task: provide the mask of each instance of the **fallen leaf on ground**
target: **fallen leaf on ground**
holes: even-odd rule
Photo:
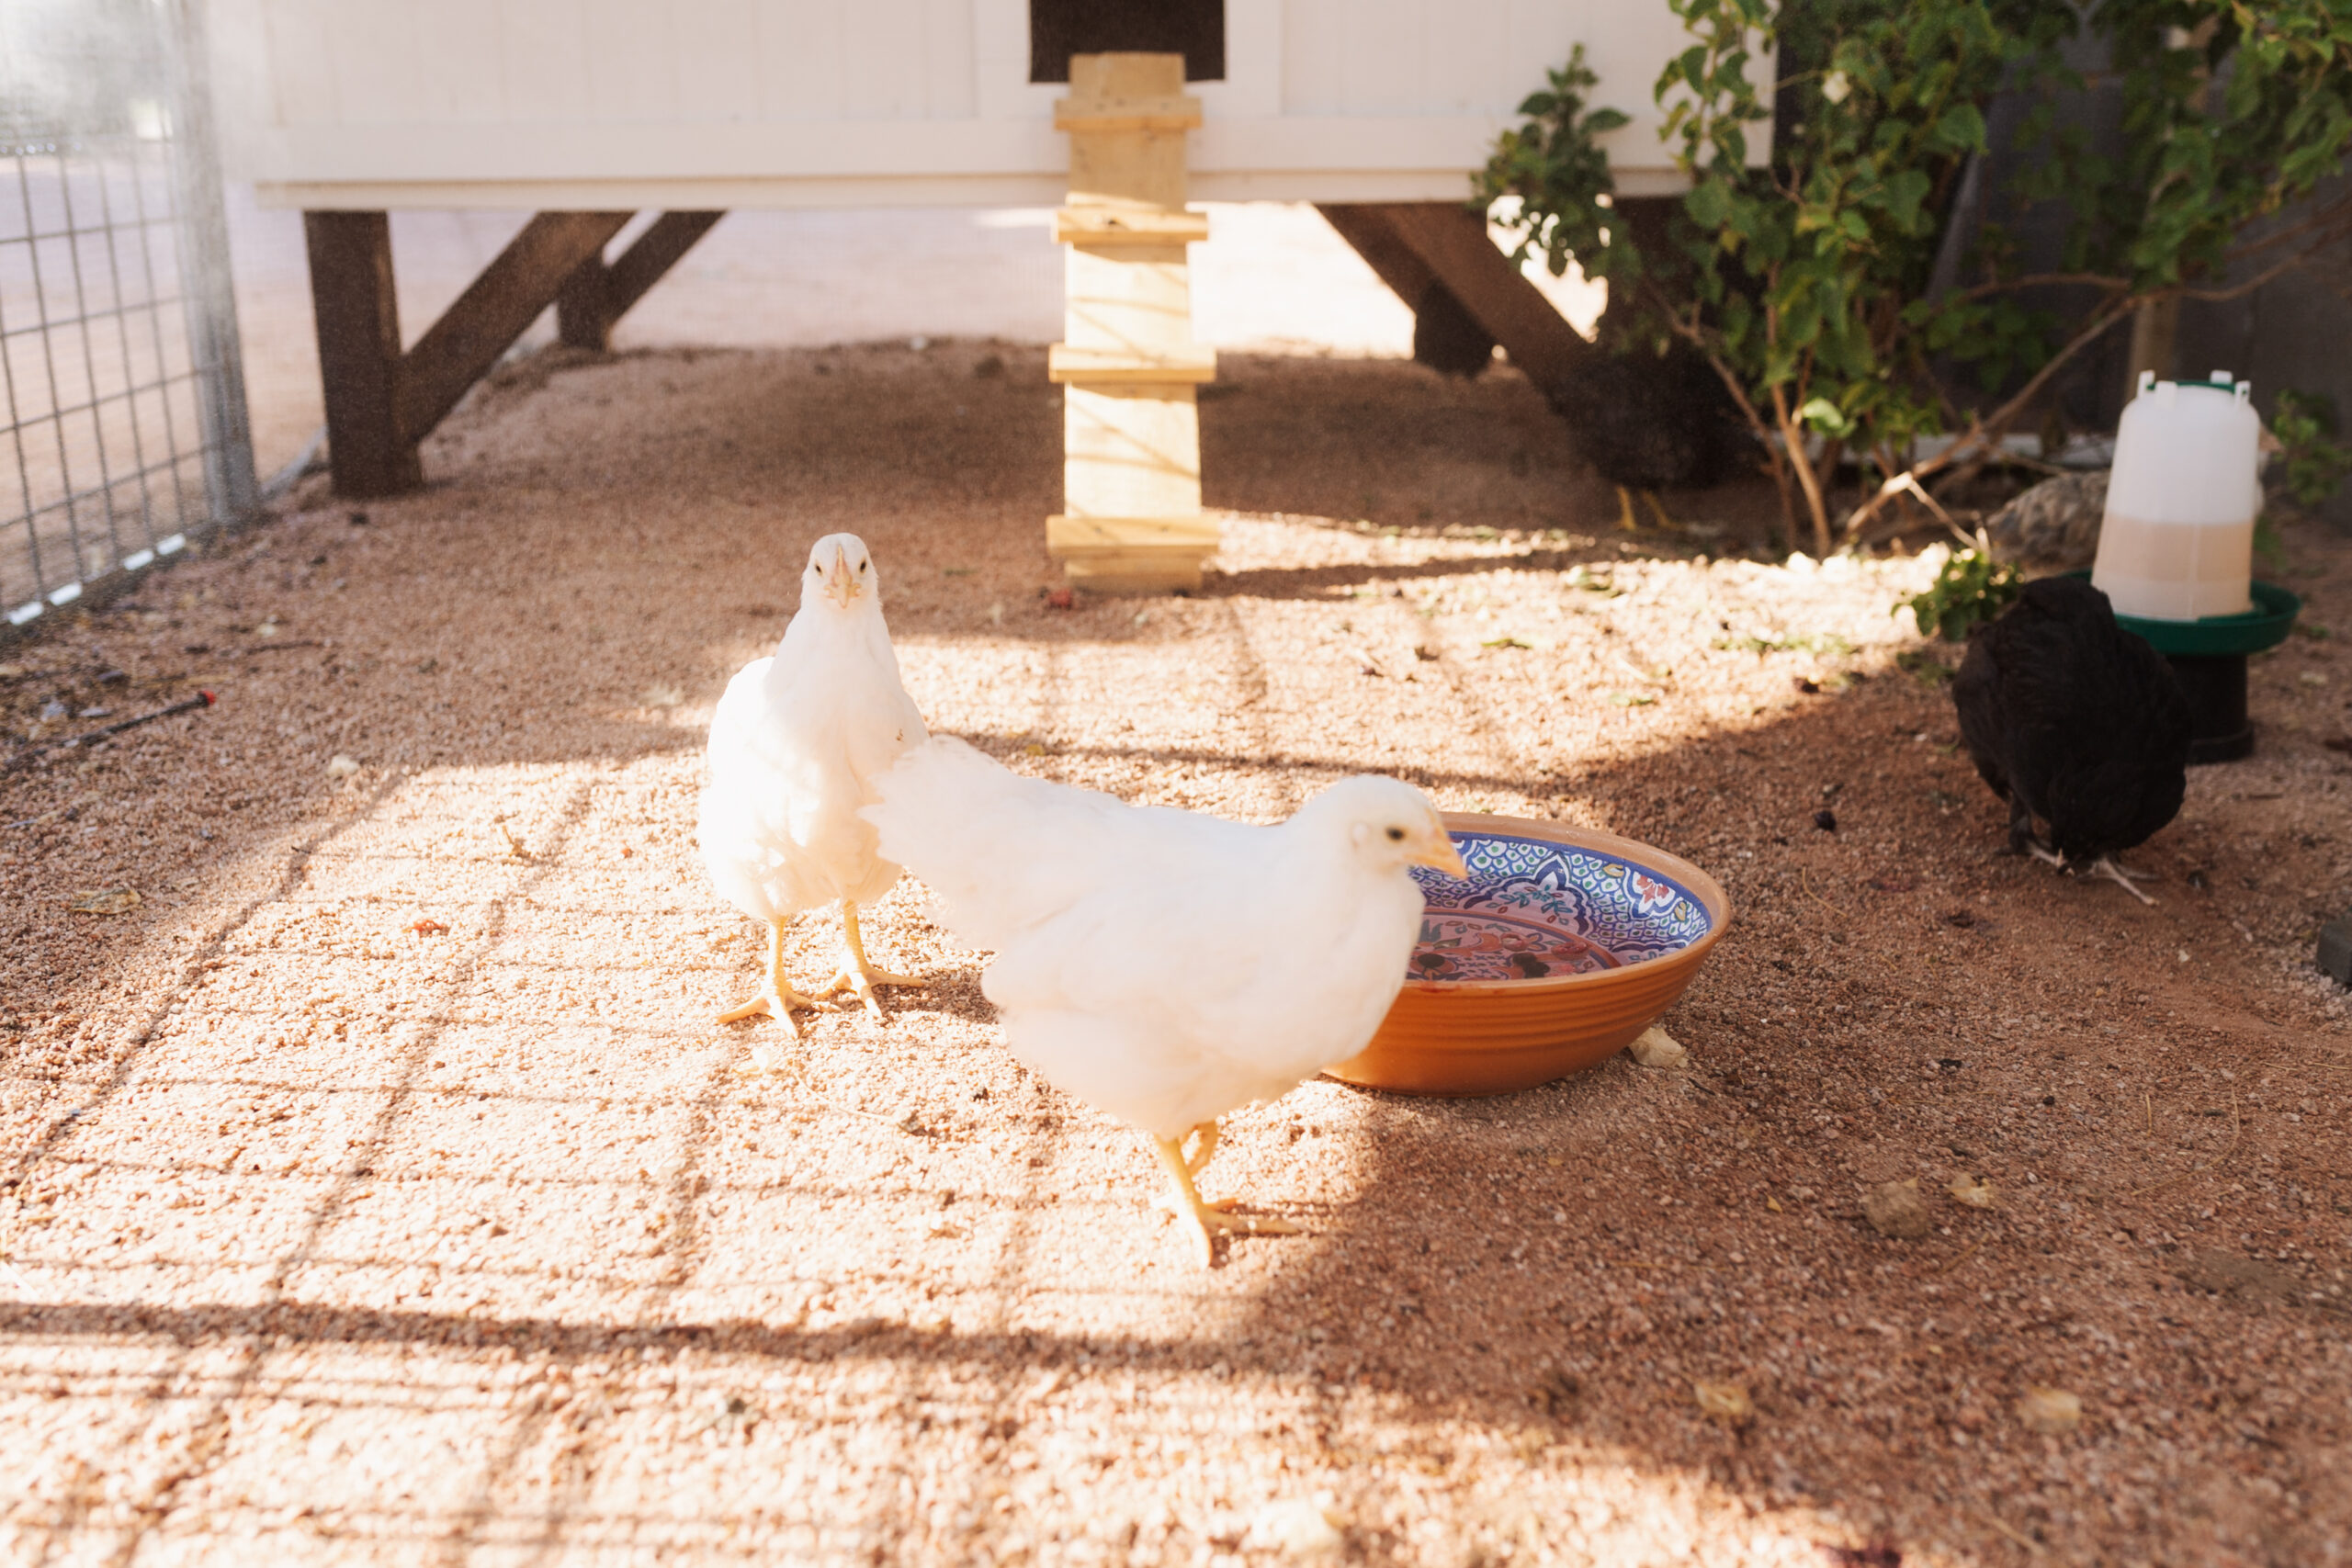
[[[1694,1381],[1691,1385],[1695,1400],[1702,1415],[1708,1418],[1731,1426],[1740,1426],[1752,1419],[1754,1412],[1749,1392],[1744,1385],[1726,1382]]]
[[[138,892],[128,887],[76,890],[69,906],[73,912],[110,916],[127,913],[140,905],[141,898]]]
[[[1873,1189],[1864,1199],[1864,1216],[1881,1235],[1898,1239],[1914,1239],[1927,1235],[1933,1228],[1932,1218],[1914,1179],[1884,1182]]]
[[[1990,1183],[1972,1175],[1962,1175],[1950,1184],[1947,1190],[1954,1200],[1967,1206],[1981,1209],[1991,1209],[1996,1206],[1996,1191]]]
[[[2077,1395],[2065,1391],[2039,1386],[2029,1386],[2018,1402],[2018,1413],[2024,1424],[2036,1432],[2057,1434],[2074,1430],[2082,1420],[2082,1404]]]

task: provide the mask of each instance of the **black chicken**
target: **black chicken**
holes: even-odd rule
[[[2028,582],[2016,604],[1975,633],[1951,687],[1962,735],[1982,777],[2011,805],[2010,847],[2066,869],[2083,864],[2152,904],[2113,856],[2144,841],[2174,818],[2183,802],[2191,727],[2188,704],[2170,666],[2145,640],[2119,626],[2106,594],[2079,579],[2052,578]],[[2033,832],[2037,818],[2049,826],[2046,841]]]
[[[1589,354],[1574,375],[1544,389],[1552,407],[1567,422],[1585,461],[1619,490],[1623,527],[1635,527],[1631,491],[1639,491],[1662,525],[1672,526],[1656,494],[1659,489],[1713,486],[1752,462],[1758,449],[1726,389],[1704,356],[1678,342],[1660,354],[1636,344]]]

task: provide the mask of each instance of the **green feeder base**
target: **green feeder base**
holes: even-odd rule
[[[2173,666],[2191,706],[2192,732],[2189,760],[2192,765],[2239,760],[2254,751],[2254,734],[2247,714],[2247,656],[2277,646],[2288,637],[2301,605],[2297,594],[2276,585],[2258,581],[2250,584],[2254,608],[2241,614],[2184,622],[2118,615],[2119,626],[2146,639]],[[2070,574],[2087,580],[2090,572]]]

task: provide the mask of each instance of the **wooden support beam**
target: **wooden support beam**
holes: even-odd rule
[[[1317,209],[1414,314],[1413,355],[1417,362],[1448,374],[1476,376],[1487,368],[1497,341],[1483,329],[1456,297],[1399,234],[1385,207],[1330,204]]]
[[[563,284],[557,296],[559,336],[566,345],[598,352],[608,350],[611,332],[621,318],[724,216],[723,210],[665,212],[609,265],[599,255],[582,263]]]
[[[1346,220],[1368,233],[1374,222],[1461,303],[1476,323],[1503,346],[1513,363],[1548,395],[1580,373],[1596,351],[1488,237],[1480,215],[1454,203],[1402,203],[1358,207],[1333,226],[1354,243]],[[1396,288],[1380,262],[1365,257]],[[1366,222],[1357,223],[1354,214],[1372,215]],[[1406,296],[1408,306],[1416,304],[1418,296]]]
[[[318,344],[336,493],[356,498],[387,496],[414,490],[424,482],[415,444],[401,434],[398,408],[402,363],[387,213],[379,211],[309,211],[303,216]]]
[[[416,446],[551,303],[556,303],[569,341],[573,331],[593,333],[601,348],[613,325],[723,214],[716,211],[665,213],[609,266],[601,253],[632,217],[628,211],[537,213],[413,346],[401,353],[387,214],[379,211],[309,211],[305,220],[334,490],[346,496],[384,496],[415,490],[424,482]]]
[[[583,262],[594,258],[629,220],[629,212],[545,212],[537,214],[413,346],[405,358],[400,391],[400,429],[410,443],[421,440],[554,300],[560,289]]]
[[[1385,207],[1366,204],[1318,204],[1317,210],[1408,309],[1416,310],[1436,276],[1396,232]]]

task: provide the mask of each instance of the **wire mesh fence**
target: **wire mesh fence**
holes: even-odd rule
[[[10,629],[115,585],[254,506],[254,481],[219,180],[206,110],[200,42],[192,0],[9,0],[0,6],[0,608]]]

